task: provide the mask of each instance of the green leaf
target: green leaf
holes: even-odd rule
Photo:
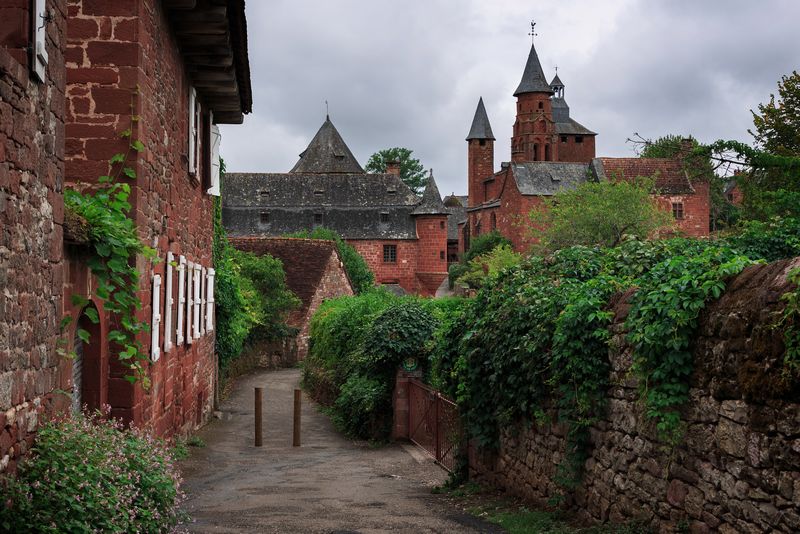
[[[79,328],[76,332],[77,335],[84,343],[89,344],[90,342],[90,333],[86,330]]]
[[[109,161],[110,164],[113,165],[119,163],[121,163],[125,161],[125,155],[121,153],[118,153],[113,155]]]
[[[145,146],[144,145],[139,139],[132,141],[131,145],[130,145],[132,149],[138,152],[141,152],[145,150]]]
[[[84,315],[88,317],[93,324],[99,324],[100,321],[98,312],[96,308],[90,307],[84,308]]]

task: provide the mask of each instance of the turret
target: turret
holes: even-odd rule
[[[486,201],[483,181],[493,175],[494,155],[494,137],[485,107],[481,96],[477,106],[469,133],[466,139],[468,143],[468,206],[476,206]]]
[[[516,162],[533,161],[557,161],[557,138],[553,122],[551,97],[555,92],[546,79],[534,44],[532,44],[521,81],[513,95],[517,98],[517,114],[511,143],[512,153],[512,161]]]

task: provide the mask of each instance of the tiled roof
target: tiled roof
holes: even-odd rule
[[[595,158],[598,175],[608,178],[631,179],[638,177],[656,178],[654,187],[657,192],[667,194],[692,194],[694,190],[686,173],[683,164],[679,159],[659,158]]]
[[[510,163],[511,169],[518,188],[522,195],[551,196],[563,189],[573,189],[580,184],[593,179],[589,170],[589,165],[584,163],[546,162]]]
[[[467,212],[466,208],[467,200],[466,196],[449,195],[444,200],[445,209],[448,213],[448,240],[458,240],[458,224],[467,218]]]

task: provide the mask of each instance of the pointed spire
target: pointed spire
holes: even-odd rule
[[[446,215],[448,214],[442,201],[437,185],[433,176],[433,169],[430,169],[428,180],[420,202],[412,212],[412,215]]]
[[[466,140],[479,139],[484,139],[495,140],[485,108],[482,97],[480,97],[474,116],[471,128],[467,137]]]
[[[518,96],[521,94],[537,92],[554,93],[546,79],[534,45],[532,44],[523,75],[519,85],[513,95]]]
[[[564,85],[557,73],[551,82],[550,81],[550,86],[553,87],[564,87]]]
[[[306,149],[300,154],[300,158],[289,173],[312,173],[316,174],[337,173],[356,173],[361,174],[365,172],[357,161],[328,116]]]

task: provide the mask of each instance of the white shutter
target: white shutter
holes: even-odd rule
[[[186,342],[191,345],[194,337],[193,332],[193,318],[194,300],[193,296],[194,288],[194,266],[193,262],[188,262],[187,268],[186,309]]]
[[[186,258],[181,255],[179,259],[178,272],[178,294],[177,317],[177,325],[176,344],[181,346],[184,342],[184,320],[186,277]]]
[[[201,270],[200,285],[201,283],[201,306],[199,318],[198,322],[200,327],[200,334],[205,336],[206,330],[205,326],[206,296],[206,288],[207,290],[206,281],[206,269],[203,267]]]
[[[34,12],[32,18],[32,22],[34,26],[33,61],[33,72],[40,81],[44,82],[46,77],[46,69],[48,62],[48,55],[46,47],[46,27],[49,20],[46,4],[46,0],[36,0]]]
[[[173,345],[172,340],[172,322],[173,300],[173,268],[174,258],[172,252],[167,252],[166,270],[165,293],[165,307],[164,330],[164,352],[168,353],[171,349]]]
[[[200,337],[200,320],[201,292],[201,268],[200,264],[194,264],[194,306],[193,326],[194,338],[197,339]]]
[[[197,110],[197,104],[196,91],[194,87],[190,87],[188,115],[189,125],[188,131],[189,139],[188,153],[189,167],[189,173],[194,175],[197,171],[198,151],[198,132],[199,124]]]
[[[210,187],[207,191],[208,194],[215,196],[220,196],[220,157],[221,133],[218,125],[212,123],[210,137],[211,143],[211,172]],[[212,116],[212,121],[213,123],[213,114]]]
[[[157,274],[153,275],[152,288],[152,310],[151,333],[151,358],[153,362],[157,361],[160,357],[160,342],[159,335],[161,319],[160,304],[161,276]]]
[[[214,285],[215,269],[211,268],[207,269],[206,300],[206,329],[209,333],[213,331],[214,325]]]

